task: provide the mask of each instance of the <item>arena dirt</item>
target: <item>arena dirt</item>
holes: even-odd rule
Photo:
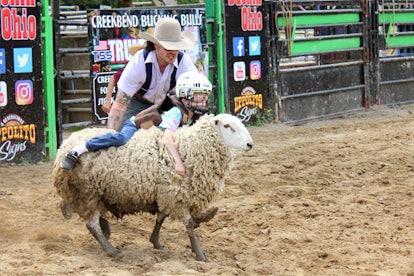
[[[118,258],[109,258],[90,234],[83,223],[76,215],[70,220],[64,219],[58,206],[60,200],[55,192],[51,177],[53,162],[31,165],[0,165],[0,275],[414,275],[414,178],[414,108],[409,106],[402,108],[375,107],[371,110],[333,119],[310,122],[297,126],[277,124],[249,128],[255,141],[255,148],[247,153],[240,153],[236,159],[235,167],[221,197],[215,204],[220,209],[213,220],[197,229],[201,245],[208,257],[207,263],[194,260],[184,226],[180,221],[165,220],[160,239],[165,249],[156,251],[148,240],[156,217],[146,215],[126,216],[123,220],[109,219],[112,227],[111,243],[123,252]]]

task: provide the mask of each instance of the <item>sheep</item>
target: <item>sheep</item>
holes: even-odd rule
[[[225,178],[229,175],[235,154],[232,148],[248,151],[253,147],[253,140],[246,128],[237,117],[227,114],[204,115],[191,127],[183,126],[174,133],[174,139],[186,169],[185,176],[180,176],[175,173],[173,159],[166,149],[162,131],[156,127],[136,132],[126,145],[88,153],[81,156],[73,169],[69,171],[61,168],[61,163],[71,147],[95,136],[100,135],[112,130],[97,128],[87,128],[74,133],[63,142],[57,153],[52,174],[54,187],[68,208],[85,220],[87,228],[109,256],[117,256],[120,252],[109,243],[110,229],[108,221],[103,217],[108,211],[119,219],[125,215],[146,212],[157,215],[155,225],[150,238],[154,248],[161,249],[159,234],[161,226],[166,217],[173,219],[182,219],[189,235],[192,250],[196,255],[196,260],[205,261],[206,257],[200,246],[194,231],[195,223],[193,217],[207,208],[212,201],[216,199],[223,190]]]

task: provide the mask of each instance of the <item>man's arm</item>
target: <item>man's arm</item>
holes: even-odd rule
[[[108,128],[110,129],[119,130],[122,125],[123,120],[123,116],[132,98],[132,97],[126,94],[120,89],[119,88],[114,103],[111,108],[108,119]]]

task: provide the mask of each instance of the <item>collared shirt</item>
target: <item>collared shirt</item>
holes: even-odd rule
[[[197,69],[189,55],[184,53],[184,55],[178,67],[178,60],[176,59],[173,64],[168,64],[163,73],[161,73],[156,58],[155,51],[151,51],[148,55],[146,61],[144,59],[144,48],[136,53],[128,63],[124,70],[118,83],[118,87],[125,93],[130,96],[132,96],[139,90],[146,80],[146,73],[145,62],[152,62],[152,78],[150,86],[144,97],[147,100],[155,104],[161,103],[165,98],[166,94],[169,90],[170,86],[171,76],[174,66],[177,68],[176,78],[185,72],[192,71],[197,72]]]

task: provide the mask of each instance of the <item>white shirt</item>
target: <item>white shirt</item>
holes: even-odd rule
[[[197,72],[197,69],[193,62],[188,54],[184,54],[178,67],[178,59],[175,60],[173,64],[168,64],[163,73],[161,73],[156,58],[155,51],[151,51],[148,55],[146,61],[144,61],[144,48],[136,53],[128,63],[121,76],[117,85],[125,93],[130,96],[133,96],[143,85],[146,79],[146,73],[145,62],[152,62],[152,78],[150,86],[147,92],[145,93],[144,98],[155,104],[161,103],[165,98],[166,94],[169,90],[170,86],[171,75],[173,71],[174,66],[177,67],[176,79],[184,72],[192,71]]]

